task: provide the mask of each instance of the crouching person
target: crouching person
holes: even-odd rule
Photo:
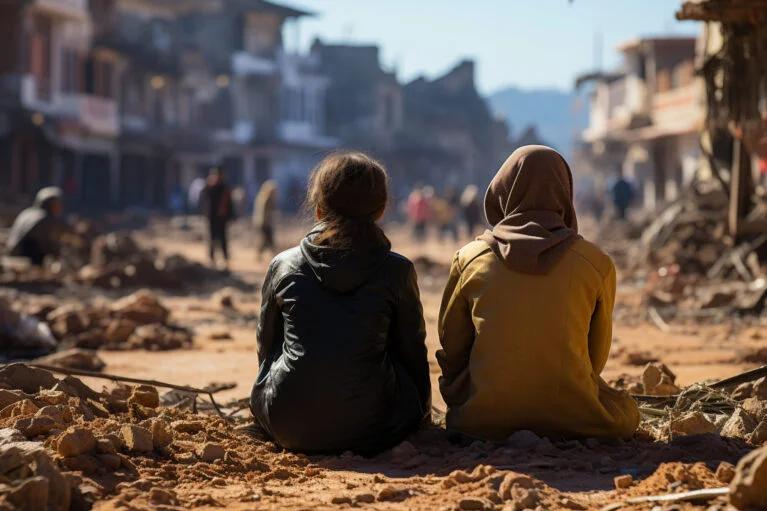
[[[377,224],[387,204],[387,175],[382,165],[360,153],[332,155],[321,162],[312,175],[308,199],[319,222],[298,246],[278,255],[269,267],[262,290],[262,309],[258,329],[259,374],[251,395],[251,409],[259,424],[284,448],[306,452],[341,452],[349,450],[362,454],[374,454],[399,443],[430,414],[430,383],[425,342],[425,329],[414,267],[408,259],[392,252],[390,242]]]
[[[45,187],[38,192],[33,206],[22,211],[15,220],[11,228],[7,242],[7,253],[12,256],[27,258],[33,266],[42,266],[46,257],[58,257],[60,252],[60,237],[64,229],[64,225],[61,220],[61,216],[63,208],[61,190],[56,187]]]
[[[600,376],[608,357],[612,336],[612,317],[617,277],[612,261],[599,248],[579,237],[573,202],[572,174],[562,155],[544,146],[526,146],[515,151],[499,170],[485,196],[485,214],[493,229],[460,250],[455,256],[440,310],[439,333],[442,348],[436,355],[442,370],[440,388],[448,408],[446,420],[448,429],[483,439],[500,440],[521,429],[553,437],[631,437],[639,423],[638,405],[626,394],[609,388]]]

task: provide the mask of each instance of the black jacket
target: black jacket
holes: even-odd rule
[[[425,329],[414,267],[408,259],[392,252],[388,246],[363,252],[316,246],[311,241],[315,233],[310,233],[298,246],[277,256],[270,265],[262,290],[263,300],[258,330],[259,375],[252,392],[251,407],[258,422],[282,447],[307,452],[340,452],[348,450],[363,454],[372,454],[397,444],[416,428],[429,413],[431,392],[425,340]]]

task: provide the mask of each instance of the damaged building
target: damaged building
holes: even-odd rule
[[[704,89],[702,80],[695,75],[696,39],[688,37],[637,38],[618,47],[623,57],[623,68],[615,72],[587,74],[579,78],[576,85],[593,82],[589,125],[581,135],[579,154],[593,175],[603,181],[621,173],[634,182],[638,193],[640,206],[649,209],[676,198],[694,177],[700,156],[699,135],[704,119]]]

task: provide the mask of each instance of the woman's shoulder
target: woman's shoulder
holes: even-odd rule
[[[577,259],[588,265],[596,270],[603,279],[611,272],[614,271],[614,264],[612,260],[600,247],[593,243],[582,238],[579,238],[570,246],[569,251]]]
[[[276,279],[296,270],[300,267],[304,260],[301,252],[300,245],[286,250],[276,255],[270,263],[267,272],[267,279]]]
[[[464,269],[470,264],[483,256],[488,254],[493,255],[492,249],[487,242],[480,240],[475,240],[460,248],[455,256],[455,260],[462,271]]]

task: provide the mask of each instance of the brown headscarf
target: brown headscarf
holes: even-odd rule
[[[530,145],[515,150],[501,167],[492,181],[485,196],[485,212],[488,222],[494,227],[478,238],[489,243],[495,254],[512,270],[530,274],[546,274],[561,258],[570,244],[578,238],[578,227],[573,202],[573,180],[571,170],[562,155],[547,146]]]

